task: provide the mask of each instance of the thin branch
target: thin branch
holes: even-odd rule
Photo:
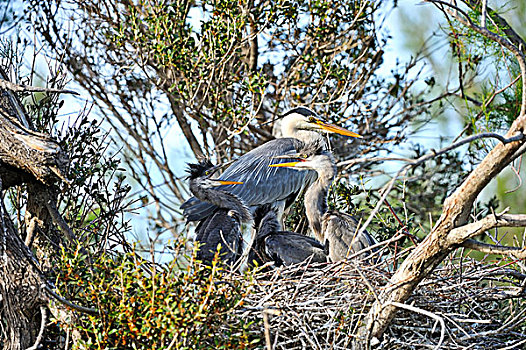
[[[17,84],[11,82],[0,78],[0,88],[7,90],[10,90],[14,92],[36,92],[59,93],[64,93],[76,95],[81,95],[77,92],[72,90],[65,89],[49,88],[39,87]]]
[[[379,157],[363,158],[351,159],[337,163],[337,166],[352,165],[360,163],[382,161],[400,161],[407,162],[407,165],[413,166],[418,165],[434,157],[448,152],[463,145],[479,139],[488,138],[493,138],[498,140],[504,144],[523,140],[526,136],[521,133],[509,138],[507,138],[497,133],[491,132],[486,132],[467,137],[450,145],[438,150],[432,150],[431,152],[416,159],[400,157]]]
[[[478,221],[455,228],[450,232],[447,238],[450,243],[456,244],[460,244],[466,240],[481,234],[490,229],[498,227],[526,227],[526,214],[491,214]]]
[[[482,252],[488,254],[505,255],[509,255],[514,257],[517,259],[526,259],[526,248],[512,247],[505,246],[499,245],[494,245],[482,242],[473,239],[469,239],[464,242],[461,245],[466,248],[471,249]]]
[[[27,350],[36,350],[39,346],[42,340],[43,335],[45,328],[47,320],[47,312],[45,307],[41,305],[40,309],[41,313],[41,324],[39,332],[34,344],[34,345],[26,349]]]
[[[400,169],[388,183],[384,186],[384,190],[381,197],[373,210],[369,215],[363,226],[361,226],[357,234],[359,235],[363,233],[371,222],[373,218],[379,211],[382,205],[385,201],[388,195],[394,186],[395,181],[401,176],[405,175],[410,168],[418,165],[432,158],[445,153],[475,140],[483,138],[496,138],[504,144],[519,141],[524,139],[524,134],[520,133],[507,139],[498,133],[488,132],[470,136],[437,151],[432,149],[432,152],[415,159],[407,159],[408,163]]]
[[[444,339],[446,326],[443,318],[433,313],[426,310],[402,303],[391,301],[386,305],[390,305],[410,311],[422,314],[434,319],[441,324],[441,334],[440,339],[438,343],[435,347],[435,349],[440,349]]]
[[[267,350],[272,350],[271,336],[270,332],[269,317],[266,309],[264,310],[263,311],[263,315],[265,334],[265,338],[266,346]]]
[[[526,113],[526,60],[522,50],[524,47],[522,40],[517,41],[516,37],[518,36],[509,26],[505,32],[508,38],[499,35],[483,27],[476,25],[470,18],[468,14],[453,4],[444,1],[436,0],[425,0],[428,2],[443,5],[455,10],[450,12],[459,22],[463,24],[467,27],[508,49],[516,58],[521,71],[522,81],[522,95],[520,116],[524,116]],[[459,17],[458,12],[463,15]],[[518,43],[519,47],[513,45]]]
[[[481,8],[482,6],[481,15],[481,27],[486,28],[486,24],[487,6],[487,0],[482,0],[482,3]]]
[[[59,295],[54,291],[47,285],[43,285],[44,290],[52,297],[61,303],[77,311],[93,315],[99,315],[100,313],[99,309],[85,307],[75,304],[67,300]]]

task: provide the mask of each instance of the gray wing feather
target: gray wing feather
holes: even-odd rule
[[[274,156],[295,153],[304,144],[295,138],[279,138],[268,142],[243,155],[219,176],[222,180],[241,181],[244,185],[228,185],[221,188],[240,197],[249,207],[286,200],[291,196],[296,196],[307,186],[314,182],[317,177],[316,171],[299,171],[287,168],[270,168],[269,164],[291,161],[286,159],[273,159]],[[200,220],[212,213],[217,207],[209,203],[200,201],[193,196],[181,206],[188,221]]]
[[[324,251],[324,247],[321,243],[314,239],[303,235],[290,232],[281,232],[268,236],[265,240],[265,246],[266,254],[274,260],[277,264],[290,265],[300,263],[309,259],[313,262],[327,262],[327,257]]]

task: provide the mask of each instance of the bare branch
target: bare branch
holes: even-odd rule
[[[467,13],[463,11],[453,4],[438,0],[426,0],[429,2],[446,6],[455,10],[450,12],[458,21],[476,32],[497,43],[508,49],[516,58],[521,71],[522,81],[522,92],[523,90],[520,115],[522,116],[526,114],[526,93],[523,92],[526,91],[526,60],[523,53],[524,45],[524,41],[520,40],[517,40],[518,35],[508,26],[505,32],[509,39],[503,37],[483,27],[477,25],[472,21]],[[502,18],[500,22],[502,24],[507,24]],[[460,12],[462,16],[458,15]]]
[[[487,6],[487,0],[482,0],[482,4],[481,19],[481,27],[486,28],[486,24]]]
[[[485,253],[489,254],[508,255],[512,256],[518,259],[526,259],[526,248],[511,247],[499,245],[494,245],[482,242],[477,241],[473,239],[469,239],[464,242],[461,245],[466,248],[471,249]]]
[[[40,307],[41,315],[41,324],[39,332],[35,341],[34,345],[26,349],[27,350],[34,350],[38,349],[39,346],[43,336],[44,331],[47,321],[47,309],[43,306]]]
[[[452,244],[460,244],[466,240],[481,234],[490,229],[498,227],[526,227],[526,214],[505,214],[501,215],[497,214],[492,214],[478,221],[453,229],[446,238]]]
[[[26,85],[16,84],[6,80],[0,78],[0,88],[17,92],[35,92],[58,93],[64,93],[68,94],[79,95],[79,93],[75,91],[66,89],[49,88],[30,86]]]
[[[62,297],[52,290],[52,288],[47,285],[42,286],[46,292],[52,297],[61,303],[77,311],[93,315],[99,315],[100,313],[99,309],[85,307],[78,305],[67,300]]]
[[[426,310],[402,303],[396,302],[390,302],[390,304],[396,307],[406,309],[406,310],[422,314],[434,319],[441,324],[441,334],[440,339],[438,343],[434,349],[440,349],[441,346],[443,342],[445,335],[446,326],[443,318],[433,313]]]
[[[505,144],[525,139],[524,138],[524,134],[520,133],[514,136],[507,138],[497,133],[491,132],[486,132],[467,137],[450,145],[438,150],[433,150],[431,152],[416,159],[397,157],[380,157],[364,158],[352,159],[340,162],[337,164],[338,166],[351,165],[367,162],[384,161],[403,161],[409,163],[405,166],[415,166],[437,156],[448,152],[454,149],[476,140],[486,138],[494,138]]]

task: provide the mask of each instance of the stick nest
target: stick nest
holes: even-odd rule
[[[398,312],[382,339],[376,341],[374,349],[423,349],[427,348],[468,349],[518,349],[526,346],[526,303],[524,299],[526,283],[525,267],[521,262],[500,260],[491,262],[477,260],[467,257],[450,257],[430,277],[422,282],[412,296]],[[369,264],[357,259],[335,263],[321,264],[306,264],[280,268],[256,274],[254,280],[247,282],[247,292],[242,305],[234,310],[234,316],[248,321],[257,318],[263,318],[263,322],[255,322],[252,331],[261,337],[265,334],[273,349],[350,349],[359,327],[363,325],[369,308],[383,290],[391,287],[388,282],[394,270],[392,258],[375,264]],[[260,344],[262,348],[268,345]]]

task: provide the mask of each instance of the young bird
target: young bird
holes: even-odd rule
[[[218,170],[219,166],[214,166],[208,159],[195,164],[188,164],[190,190],[194,196],[203,201],[208,202],[217,206],[215,212],[204,220],[200,222],[196,228],[196,240],[199,244],[199,249],[196,256],[206,264],[210,265],[220,244],[219,255],[224,262],[232,266],[237,262],[242,252],[242,234],[240,228],[241,223],[251,221],[252,217],[250,211],[240,198],[233,194],[218,188],[218,186],[227,185],[238,185],[243,183],[241,182],[209,178]]]

